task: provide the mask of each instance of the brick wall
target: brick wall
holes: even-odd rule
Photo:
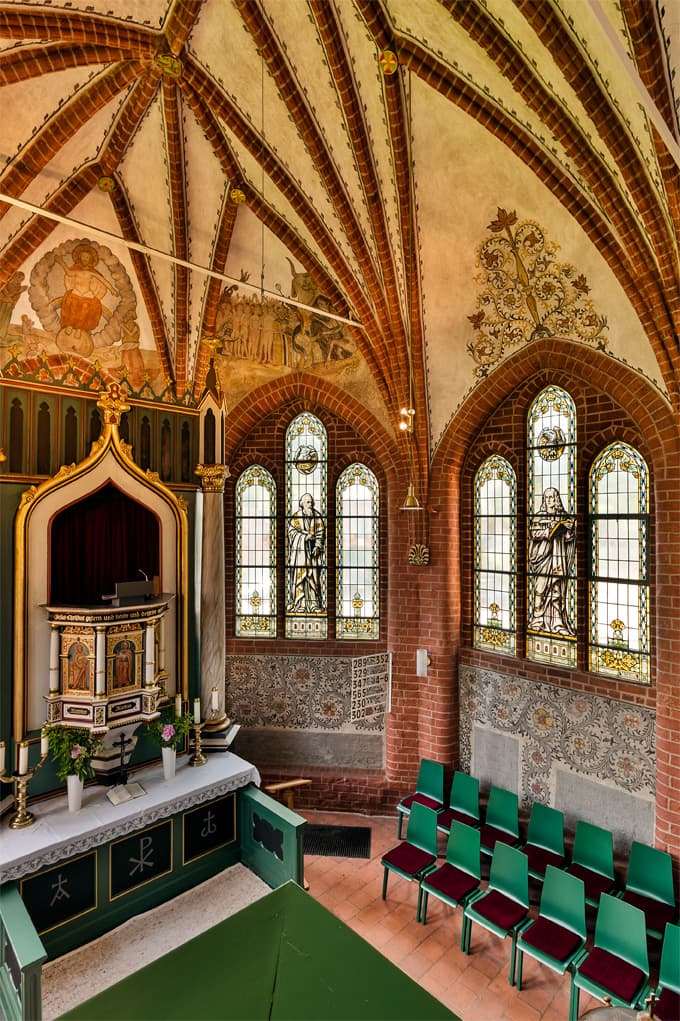
[[[262,389],[230,418],[232,453],[229,458],[233,477],[252,459],[259,459],[282,485],[281,454],[286,423],[303,408],[318,414],[328,426],[332,476],[353,459],[363,459],[377,474],[382,486],[382,646],[393,652],[392,711],[386,717],[386,774],[313,770],[316,781],[301,803],[346,808],[386,809],[413,785],[421,756],[439,759],[452,771],[459,763],[458,667],[464,663],[645,706],[657,713],[656,844],[680,858],[680,798],[678,794],[680,701],[675,675],[680,653],[678,622],[680,582],[680,444],[677,425],[665,398],[637,373],[606,355],[583,346],[553,339],[533,342],[503,364],[502,369],[480,384],[457,411],[433,456],[426,509],[420,515],[399,512],[407,481],[398,449],[370,413],[346,395],[305,378]],[[517,471],[520,516],[525,510],[526,478],[524,464],[526,413],[532,398],[549,382],[566,388],[575,401],[578,415],[579,479],[586,480],[588,463],[609,442],[618,437],[637,447],[648,462],[651,488],[652,684],[649,688],[590,675],[582,658],[576,671],[478,652],[471,648],[472,588],[472,478],[481,460],[494,449],[510,459]],[[308,643],[236,641],[233,637],[232,574],[232,489],[225,496],[227,551],[227,622],[228,652],[315,654]],[[408,565],[408,547],[416,539],[430,547],[429,567]],[[432,661],[426,678],[416,677],[416,649],[427,648]],[[324,655],[353,653],[350,643],[324,643]],[[581,579],[579,598],[579,632],[585,633],[586,593]],[[578,571],[587,564],[582,529]],[[268,777],[279,778],[276,762],[262,770]],[[581,481],[579,500],[584,514],[586,493]],[[524,606],[524,590],[518,592],[517,606]],[[520,525],[517,542],[524,542]]]

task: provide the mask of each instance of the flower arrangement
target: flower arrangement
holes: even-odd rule
[[[146,729],[150,738],[163,748],[170,748],[176,750],[182,746],[192,723],[192,717],[188,714],[178,715],[172,711],[170,713],[151,722]]]
[[[57,777],[64,782],[69,775],[74,775],[83,781],[95,775],[90,760],[101,750],[102,744],[98,736],[88,730],[58,724],[48,727],[47,732],[48,742],[50,751],[57,765]]]

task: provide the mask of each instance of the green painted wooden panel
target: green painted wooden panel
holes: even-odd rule
[[[291,880],[302,885],[304,876],[303,834],[306,820],[253,785],[240,790],[239,805],[239,828],[241,844],[241,861],[274,889]]]
[[[80,1021],[171,1021],[183,1019],[232,1019],[319,1021],[323,1019],[381,1019],[395,1021],[440,1019],[457,1017],[292,881],[62,1017]]]

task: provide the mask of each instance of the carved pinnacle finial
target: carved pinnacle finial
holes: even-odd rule
[[[126,402],[127,390],[114,381],[106,391],[100,392],[100,398],[97,402],[97,406],[102,409],[105,423],[119,425],[122,414],[130,410],[130,405]]]

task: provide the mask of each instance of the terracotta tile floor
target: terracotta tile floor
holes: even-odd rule
[[[390,874],[386,901],[381,898],[383,870],[379,862],[383,853],[397,843],[397,819],[302,810],[303,815],[312,823],[371,826],[371,859],[358,859],[305,856],[305,875],[311,887],[309,893],[465,1021],[568,1021],[570,979],[559,975],[525,955],[521,993],[509,983],[510,940],[499,939],[480,926],[473,924],[470,956],[460,950],[461,911],[430,897],[426,926],[416,923],[417,885]],[[601,1003],[581,992],[579,1016]],[[534,914],[537,908],[541,888],[532,884],[530,892]],[[445,836],[440,834],[440,855],[445,853]],[[588,913],[589,931],[591,935],[595,917]],[[488,869],[483,866],[482,879],[488,878]],[[650,963],[656,964],[650,950]]]

